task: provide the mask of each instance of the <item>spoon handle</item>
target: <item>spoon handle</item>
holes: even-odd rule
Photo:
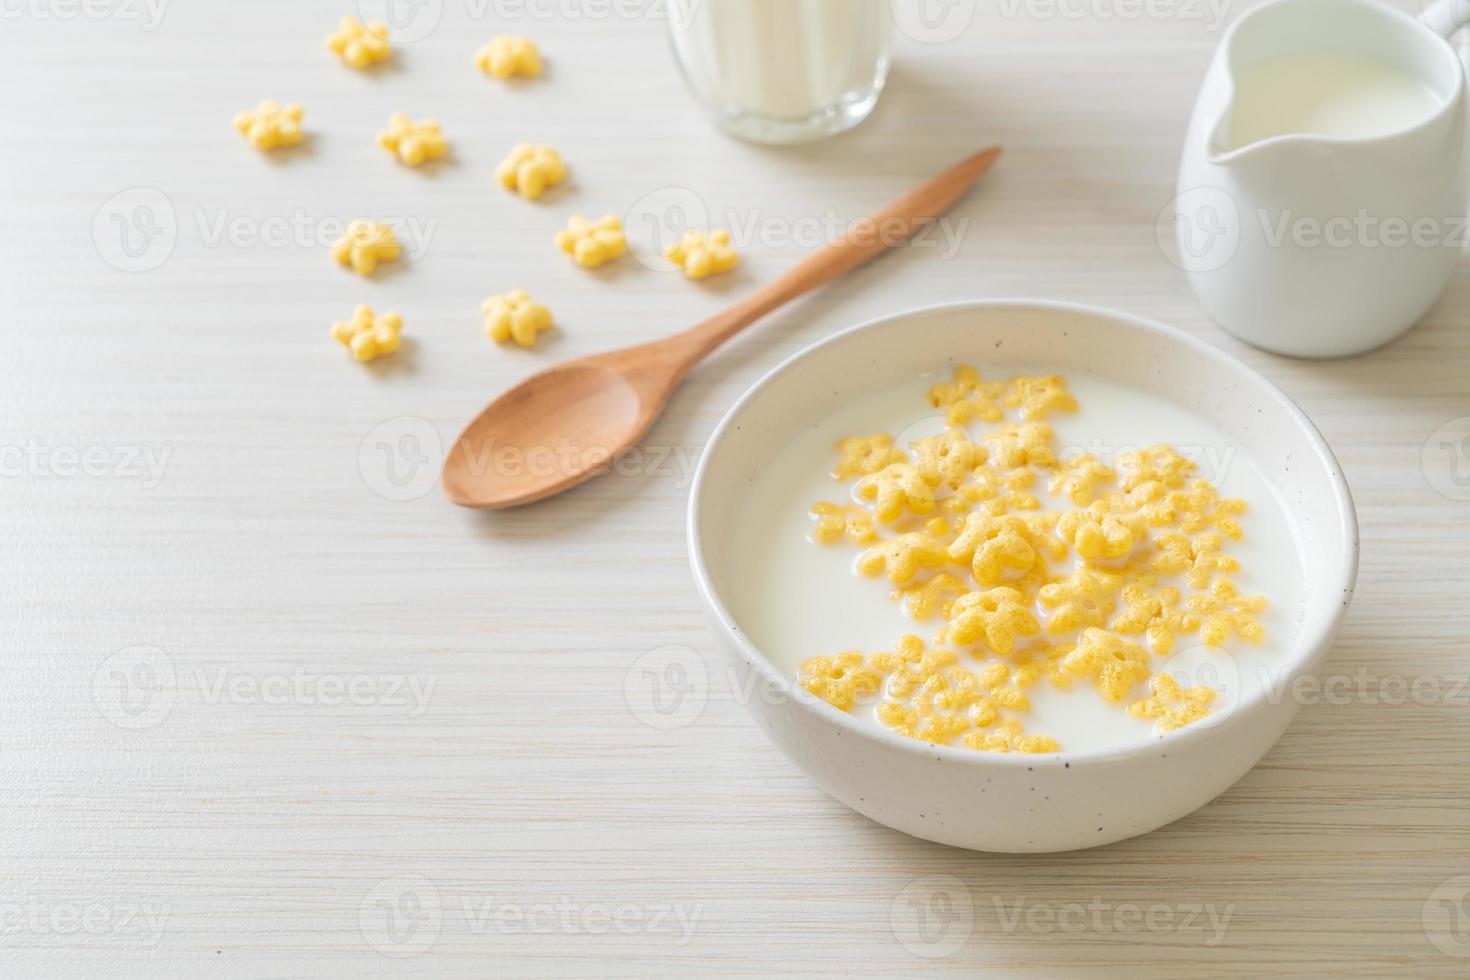
[[[995,146],[964,160],[873,215],[854,224],[843,237],[830,244],[729,309],[677,336],[691,345],[686,365],[692,366],[740,330],[784,304],[876,258],[891,248],[906,242],[938,218],[984,174],[1002,151]]]

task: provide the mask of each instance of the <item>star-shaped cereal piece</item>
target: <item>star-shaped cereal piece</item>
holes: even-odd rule
[[[525,290],[515,290],[506,294],[487,298],[482,305],[486,332],[490,339],[501,343],[511,340],[523,348],[531,348],[535,346],[539,334],[552,329],[553,317],[547,307],[533,301]]]
[[[846,437],[838,442],[836,448],[843,455],[831,474],[838,479],[847,479],[876,473],[892,463],[905,462],[907,458],[904,452],[896,447],[892,437],[881,433],[868,436],[858,436]]]
[[[1052,427],[1040,422],[1024,422],[1020,423],[1007,423],[992,430],[984,439],[993,465],[1005,469],[1029,466],[1050,469],[1057,465],[1054,446],[1055,436]]]
[[[1195,685],[1185,690],[1173,676],[1167,673],[1161,673],[1153,678],[1150,684],[1151,695],[1129,705],[1129,713],[1135,717],[1144,720],[1156,720],[1158,732],[1165,733],[1176,730],[1208,716],[1217,692],[1209,685]]]
[[[1147,533],[1140,518],[1129,514],[1114,514],[1107,501],[1095,501],[1085,509],[1066,511],[1059,520],[1057,530],[1063,539],[1072,544],[1078,555],[1089,561],[1116,561],[1128,557],[1136,546],[1147,541]]]
[[[262,100],[255,109],[240,112],[233,118],[233,125],[254,148],[267,151],[299,144],[304,136],[301,124],[304,113],[302,106],[295,104],[282,105],[270,100]]]
[[[1075,398],[1067,389],[1066,381],[1058,375],[1038,376],[1022,376],[1014,377],[1007,383],[1004,396],[1004,407],[1019,409],[1021,417],[1026,420],[1044,420],[1053,412],[1075,412],[1078,406]]]
[[[1035,482],[1035,472],[1025,468],[1002,470],[986,465],[979,465],[973,471],[971,481],[963,486],[955,493],[945,498],[942,505],[946,513],[960,521],[976,507],[991,515],[1003,515],[1013,511],[1033,511],[1040,508],[1040,499],[1026,490]]]
[[[1133,490],[1145,482],[1156,481],[1171,490],[1183,488],[1186,480],[1196,471],[1194,464],[1167,445],[1157,444],[1140,451],[1132,451],[1120,454],[1115,461],[1120,476],[1119,483],[1124,492]]]
[[[999,587],[982,591],[970,592],[956,599],[950,609],[948,625],[942,633],[943,641],[960,645],[970,645],[983,640],[990,650],[1003,656],[1013,652],[1017,638],[1035,636],[1041,629],[1030,607],[1030,599],[1018,589]]]
[[[596,221],[591,221],[582,215],[574,214],[569,220],[567,228],[556,235],[556,244],[561,250],[574,258],[578,265],[587,268],[596,268],[621,256],[627,252],[627,242],[621,220],[614,214],[606,215]]]
[[[875,669],[885,675],[893,674],[905,668],[926,665],[926,672],[936,670],[945,665],[952,663],[957,659],[951,651],[927,651],[921,638],[912,634],[904,634],[900,638],[893,651],[876,653],[871,657],[871,662]],[[906,698],[912,691],[899,695]]]
[[[394,155],[399,162],[410,167],[416,167],[444,156],[448,150],[448,144],[437,121],[430,119],[415,121],[404,113],[394,113],[389,120],[387,129],[379,133],[377,139],[378,145]]]
[[[865,575],[874,576],[885,573],[893,584],[902,584],[910,580],[923,568],[937,568],[946,562],[945,550],[937,541],[920,532],[909,532],[870,547],[857,560],[857,570]]]
[[[567,177],[568,169],[559,153],[551,146],[517,142],[498,168],[496,174],[497,179],[504,188],[517,193],[529,200],[538,200],[547,189],[562,182]]]
[[[1061,661],[1062,669],[1074,677],[1091,679],[1099,692],[1106,700],[1116,703],[1125,698],[1135,685],[1149,677],[1149,653],[1144,648],[1099,628],[1090,628],[1084,631],[1077,644]]]
[[[1020,753],[1037,754],[1060,752],[1060,744],[1052,737],[1040,735],[1026,735],[1019,719],[1007,718],[993,731],[975,730],[964,735],[962,744],[974,750],[1002,753]]]
[[[955,425],[964,425],[975,419],[987,422],[1001,422],[1005,415],[1000,403],[1006,387],[1004,383],[983,381],[975,367],[962,365],[956,368],[953,382],[940,384],[931,387],[928,393],[930,404],[936,408],[945,408],[948,421]]]
[[[1043,678],[1048,679],[1052,685],[1061,690],[1070,690],[1072,678],[1060,665],[1074,645],[1033,644],[1024,650],[1014,653],[1011,658],[1014,665],[1011,676],[1011,684],[1022,689],[1033,686]]]
[[[1117,475],[1113,469],[1101,463],[1094,454],[1080,454],[1062,461],[1059,468],[1052,476],[1049,483],[1049,490],[1053,494],[1066,496],[1076,506],[1087,506],[1100,496],[1099,487],[1113,482]]]
[[[1054,611],[1047,625],[1048,633],[1065,634],[1089,627],[1101,627],[1116,607],[1118,593],[1122,580],[1120,576],[1083,567],[1060,581],[1043,585],[1038,592],[1038,598],[1043,606]]]
[[[948,549],[948,557],[957,562],[969,562],[977,583],[984,585],[998,584],[1007,573],[1024,574],[1044,568],[1047,559],[1060,559],[1065,553],[1065,546],[1049,532],[1056,515],[994,515],[976,512],[967,516],[958,536]]]
[[[1122,591],[1122,601],[1125,608],[1107,625],[1115,632],[1126,635],[1145,635],[1155,655],[1165,656],[1172,651],[1177,635],[1194,632],[1200,625],[1199,616],[1181,607],[1181,595],[1178,589],[1169,586],[1157,587],[1146,581],[1136,581],[1126,585]]]
[[[341,19],[337,30],[326,38],[325,46],[347,65],[360,70],[387,59],[392,55],[388,24],[380,22],[364,23],[355,17],[347,16]]]
[[[357,361],[366,362],[398,351],[403,321],[401,315],[395,312],[386,312],[378,316],[370,306],[360,305],[355,309],[351,320],[336,322],[332,328],[332,336],[349,349]]]
[[[1243,531],[1236,519],[1247,511],[1248,506],[1245,500],[1222,497],[1214,486],[1204,479],[1192,480],[1187,490],[1175,491],[1169,494],[1169,504],[1179,516],[1179,526],[1185,533],[1192,534],[1211,529],[1219,531],[1232,540],[1240,540],[1243,536]]]
[[[732,270],[739,264],[739,257],[731,245],[731,232],[721,229],[708,234],[698,229],[689,229],[681,240],[670,246],[665,252],[666,257],[683,271],[688,278],[697,280]]]
[[[390,225],[357,218],[349,224],[345,234],[335,242],[331,253],[338,263],[365,277],[372,275],[379,263],[398,259],[401,253],[401,247]]]
[[[921,516],[931,513],[936,507],[932,488],[913,463],[902,462],[890,464],[877,472],[863,478],[855,484],[854,492],[858,499],[875,504],[875,516],[881,523],[891,524],[906,513]]]
[[[1193,538],[1183,533],[1170,531],[1159,534],[1157,538],[1158,553],[1151,559],[1150,568],[1157,573],[1167,575],[1180,575],[1193,588],[1204,589],[1216,572],[1228,574],[1238,571],[1240,566],[1236,559],[1221,552],[1223,541],[1220,535],[1212,533],[1201,534]]]
[[[853,543],[866,546],[874,543],[879,539],[871,515],[866,509],[855,505],[826,502],[818,502],[811,507],[810,515],[816,522],[811,533],[812,540],[821,544],[833,544],[845,539]]]
[[[807,659],[800,666],[799,683],[803,689],[843,711],[850,711],[857,702],[875,694],[881,686],[882,679],[879,673],[869,665],[862,654],[852,651],[834,656],[820,656]]]
[[[479,49],[475,56],[475,64],[484,73],[498,79],[506,79],[514,76],[535,77],[541,74],[543,65],[537,45],[529,39],[516,36],[496,36]]]
[[[960,488],[972,475],[977,465],[985,461],[985,449],[974,445],[963,428],[951,428],[942,434],[917,440],[910,445],[914,461],[926,483],[932,486],[945,486],[951,490]]]
[[[1257,617],[1267,608],[1267,600],[1262,596],[1242,596],[1233,582],[1223,578],[1215,581],[1207,593],[1189,596],[1186,602],[1190,609],[1199,614],[1201,621],[1201,638],[1207,645],[1222,646],[1233,633],[1252,643],[1263,642],[1266,634]]]
[[[953,601],[969,591],[965,584],[956,576],[947,572],[941,572],[920,583],[904,587],[897,593],[903,597],[907,613],[913,620],[922,621],[930,619],[937,615],[948,617]]]

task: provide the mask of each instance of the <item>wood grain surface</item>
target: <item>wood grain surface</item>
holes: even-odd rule
[[[0,976],[15,977],[746,975],[1133,977],[1466,976],[1470,957],[1470,655],[1466,651],[1470,527],[1470,263],[1423,325],[1383,350],[1348,362],[1289,361],[1245,348],[1211,325],[1157,241],[1188,110],[1222,28],[1248,5],[1200,0],[956,3],[923,41],[900,33],[891,85],[873,119],[850,135],[796,150],[731,142],[707,125],[680,86],[657,10],[613,0],[428,0],[402,10],[394,65],[366,76],[336,65],[320,43],[350,1],[0,0],[0,470],[0,650],[0,800]],[[1247,360],[1298,399],[1338,452],[1361,509],[1361,587],[1328,665],[1331,681],[1259,766],[1213,804],[1157,833],[1102,849],[1039,858],[971,854],[920,842],[866,821],[828,798],[758,733],[731,686],[693,591],[682,540],[689,472],[722,411],[777,360],[843,326],[917,304],[1007,295],[1110,305],[1170,322]],[[485,515],[448,506],[432,483],[442,448],[487,398],[551,361],[651,339],[698,322],[799,260],[831,225],[863,216],[944,165],[993,142],[1007,154],[956,212],[957,240],[908,248],[769,318],[696,370],[624,471],[532,509]],[[638,257],[590,274],[556,251],[550,240],[571,212],[623,214],[644,257],[655,224],[688,215],[735,227],[745,259],[736,275],[700,286]],[[370,282],[335,267],[327,248],[344,222],[363,215],[402,222],[410,258]],[[561,327],[535,353],[496,347],[482,334],[480,300],[519,287],[549,302]],[[571,163],[572,179],[534,206],[496,187],[492,171],[512,142],[551,142]],[[454,144],[450,161],[419,173],[398,167],[373,142],[392,111],[437,117]],[[264,97],[305,104],[306,147],[268,159],[245,147],[229,120]],[[364,368],[327,331],[360,302],[405,314],[405,351]],[[544,80],[505,86],[474,71],[473,51],[497,32],[535,37],[549,61]],[[706,673],[665,691],[645,669],[665,646],[687,648]]]

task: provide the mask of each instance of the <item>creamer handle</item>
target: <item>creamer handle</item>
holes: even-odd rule
[[[1423,13],[1423,20],[1426,25],[1446,39],[1450,38],[1460,30],[1470,24],[1470,0],[1439,0]]]

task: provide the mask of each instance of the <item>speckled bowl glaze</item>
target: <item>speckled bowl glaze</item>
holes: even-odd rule
[[[920,838],[971,849],[1004,852],[1050,852],[1102,845],[1144,833],[1190,813],[1232,785],[1264,755],[1293,719],[1298,706],[1291,696],[1244,695],[1209,727],[1187,728],[1157,742],[1108,752],[1067,751],[1054,755],[1003,755],[930,745],[876,729],[804,693],[766,696],[793,686],[747,637],[725,601],[734,567],[730,538],[743,493],[782,446],[792,427],[867,394],[964,361],[993,369],[1025,365],[1070,374],[1088,373],[1156,394],[1215,425],[1258,467],[1286,503],[1308,589],[1298,638],[1283,667],[1284,687],[1320,664],[1347,609],[1356,576],[1358,543],[1355,508],[1337,462],[1316,428],[1284,393],[1240,362],[1165,325],[1103,309],[1043,301],[995,300],[939,306],[889,316],[846,330],[790,358],[761,379],[724,417],[704,455],[691,493],[688,539],[694,575],[709,617],[720,635],[742,691],[764,691],[747,705],[769,738],[832,796],[875,821]]]

